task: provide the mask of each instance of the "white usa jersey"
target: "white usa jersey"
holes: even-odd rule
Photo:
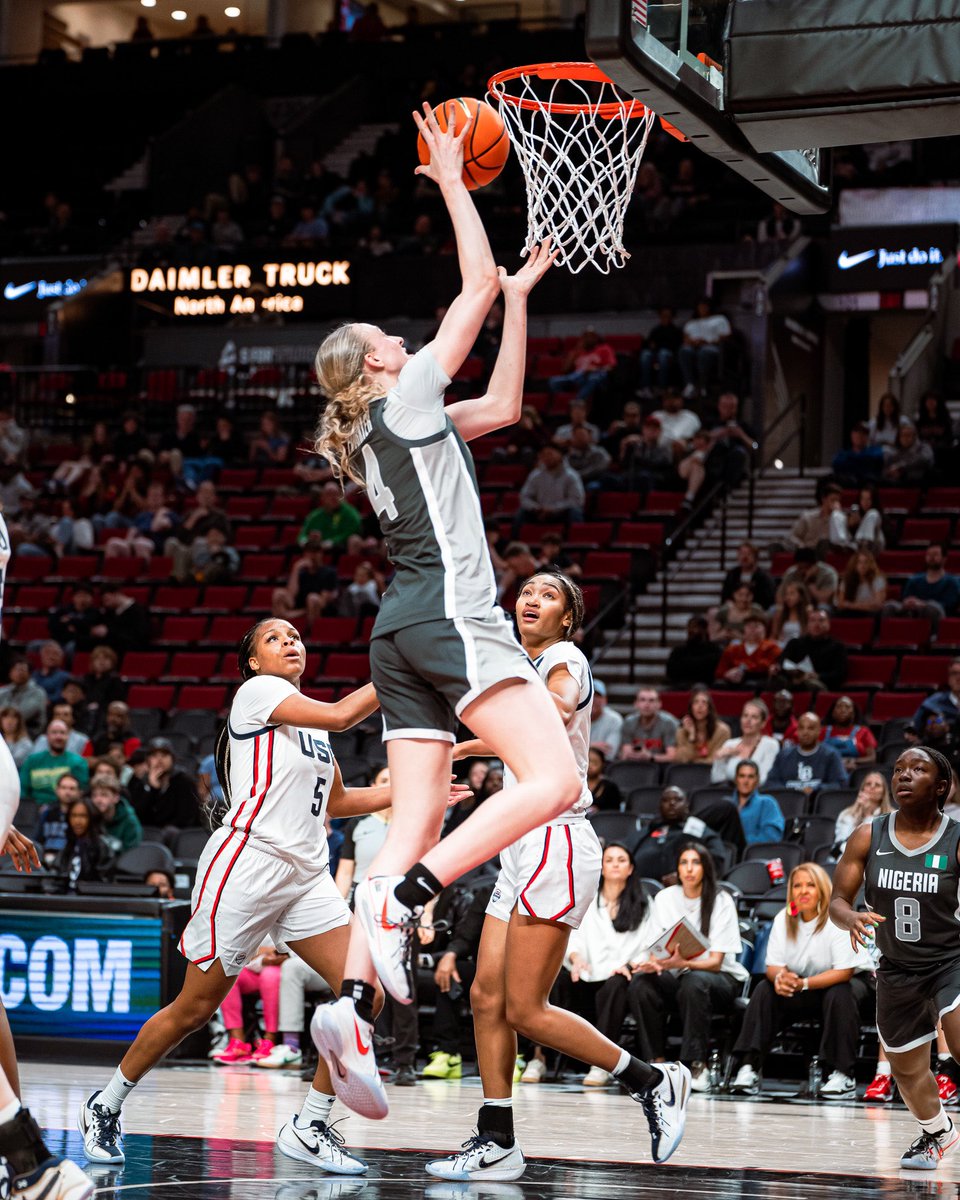
[[[324,824],[325,813],[335,773],[334,757],[326,732],[268,723],[272,713],[288,696],[300,694],[293,684],[276,677],[262,676],[245,681],[236,693],[229,714],[230,759],[229,774],[231,802],[221,824],[250,836],[279,856],[318,871],[328,865],[328,850]]]
[[[563,664],[579,686],[579,697],[576,711],[566,730],[574,754],[581,783],[581,795],[575,805],[555,823],[561,823],[568,819],[581,817],[593,802],[587,783],[587,774],[591,727],[591,711],[594,692],[592,675],[586,659],[582,652],[571,642],[562,641],[553,644],[537,658],[533,660],[533,664],[544,683],[548,681],[551,671]],[[504,770],[504,788],[515,786],[517,780],[505,765]]]
[[[2,631],[3,601],[7,570],[11,556],[10,540],[6,524],[1,512],[0,515],[0,633]]]

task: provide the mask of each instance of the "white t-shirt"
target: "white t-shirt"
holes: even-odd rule
[[[799,921],[796,939],[787,937],[786,910],[781,910],[774,919],[767,947],[766,964],[774,966],[782,966],[802,977],[816,975],[831,969],[844,969],[871,970],[871,965],[866,955],[854,953],[849,934],[828,920],[822,930],[816,931],[817,920]]]
[[[697,414],[689,410],[683,409],[678,412],[669,412],[665,410],[658,410],[653,415],[661,422],[661,434],[659,442],[660,446],[667,446],[675,441],[689,441],[701,427],[701,422]]]
[[[722,314],[716,314],[701,318],[693,318],[684,325],[684,333],[687,337],[710,344],[717,344],[724,338],[730,336],[732,331],[728,319]]]
[[[594,801],[586,781],[591,728],[591,710],[593,699],[593,681],[589,666],[582,652],[572,643],[564,641],[555,643],[534,660],[533,664],[544,683],[548,682],[550,674],[559,666],[564,665],[579,687],[578,707],[566,730],[573,750],[581,783],[581,796],[568,812],[552,823],[564,823],[572,819],[580,819]],[[504,772],[504,789],[516,786],[516,778],[505,765]]]
[[[397,384],[387,395],[383,411],[384,422],[392,434],[410,440],[417,440],[439,434],[445,427],[444,395],[450,380],[435,358],[432,350],[429,346],[422,349],[407,361],[400,373]]]
[[[600,982],[609,978],[618,967],[642,959],[660,931],[651,924],[652,905],[648,905],[647,912],[637,929],[621,933],[615,930],[602,895],[598,895],[597,900],[590,905],[579,928],[571,932],[567,953],[567,965],[572,954],[576,953],[589,967],[589,981]]]
[[[755,750],[749,757],[757,765],[759,772],[759,785],[763,785],[781,748],[779,743],[772,736],[762,735]],[[715,759],[711,771],[711,783],[733,782],[736,775],[736,769],[740,762],[746,759],[732,755],[728,757]],[[723,743],[721,750],[733,749],[740,744],[741,738],[733,737]]]
[[[289,696],[300,694],[293,684],[280,678],[260,675],[243,683],[234,697],[228,720],[230,740],[230,806],[222,823],[251,835],[278,856],[317,872],[328,866],[328,850],[324,826],[325,812],[335,773],[334,755],[324,731],[268,724],[273,711]]]
[[[717,892],[711,918],[709,936],[710,953],[719,951],[724,955],[721,970],[741,980],[746,979],[749,972],[735,960],[742,950],[742,944],[736,907],[730,894],[722,889]],[[685,917],[689,920],[694,927],[702,931],[701,920],[701,897],[690,899],[685,896],[680,884],[665,888],[654,896],[650,921],[655,930],[651,943]]]

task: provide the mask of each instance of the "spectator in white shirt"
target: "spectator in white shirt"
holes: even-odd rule
[[[776,739],[763,733],[769,714],[766,706],[762,700],[755,699],[745,702],[740,718],[741,736],[727,739],[716,753],[711,774],[711,783],[734,782],[739,762],[751,760],[756,764],[759,772],[759,785],[763,784],[779,753],[780,746]]]
[[[590,738],[591,746],[596,746],[602,751],[609,762],[617,758],[621,743],[624,718],[615,710],[608,707],[607,690],[603,681],[594,678],[594,694],[591,711],[591,733]]]
[[[733,334],[730,324],[725,315],[713,313],[711,300],[705,297],[697,303],[695,316],[684,325],[684,343],[679,352],[679,362],[685,385],[683,396],[688,399],[694,398],[712,382],[719,373],[722,351],[722,343]]]
[[[667,389],[662,398],[662,407],[653,414],[660,421],[661,427],[660,445],[671,449],[675,459],[686,453],[690,441],[701,428],[701,421],[697,414],[684,408],[683,396],[675,389]]]

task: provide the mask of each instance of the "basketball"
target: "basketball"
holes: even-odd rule
[[[484,102],[468,96],[446,101],[433,109],[440,130],[446,131],[452,113],[454,121],[454,132],[459,133],[467,119],[472,116],[475,120],[464,145],[464,182],[469,191],[482,187],[497,177],[507,161],[510,145],[505,125],[495,110]],[[429,164],[430,154],[422,135],[418,135],[418,153],[421,164]]]

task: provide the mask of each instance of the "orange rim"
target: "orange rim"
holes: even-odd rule
[[[534,76],[543,80],[556,80],[563,79],[580,82],[597,82],[616,86],[613,81],[592,62],[562,62],[536,64],[506,69],[491,76],[487,86],[500,100],[527,111],[544,111],[559,115],[575,115],[585,112],[592,112],[604,118],[613,118],[619,116],[630,119],[642,118],[647,112],[646,106],[638,101],[616,101],[595,105],[588,103],[562,103],[534,100],[513,95],[502,88],[498,90],[495,85],[502,85],[526,76]]]

